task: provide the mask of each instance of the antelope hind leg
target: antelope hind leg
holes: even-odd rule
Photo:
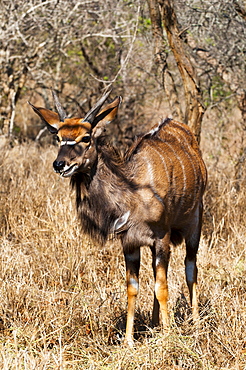
[[[203,208],[201,203],[197,208],[196,212],[194,216],[193,228],[193,232],[185,239],[186,245],[185,271],[186,275],[186,281],[188,286],[190,297],[190,304],[191,302],[193,320],[196,325],[199,321],[199,310],[198,306],[197,285],[197,277],[198,271],[196,263],[196,257],[199,245],[200,238],[201,232],[202,216]]]
[[[163,327],[163,329],[167,329],[169,326],[168,309],[167,305],[168,301],[168,292],[167,275],[168,267],[170,252],[170,245],[169,247],[170,239],[170,234],[169,232],[165,234],[163,239],[156,240],[156,246],[155,269],[156,276],[155,287],[155,294],[160,306],[161,316]],[[153,311],[154,315],[158,314],[158,309],[154,307]],[[156,320],[157,322],[157,317],[153,317],[153,321]]]

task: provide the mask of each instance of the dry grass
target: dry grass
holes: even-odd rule
[[[163,335],[160,330],[150,328],[150,313],[152,308],[153,284],[149,251],[144,247],[141,268],[141,286],[136,323],[136,347],[130,350],[119,345],[124,332],[126,303],[124,263],[120,245],[112,240],[102,247],[93,244],[81,234],[67,181],[52,173],[51,165],[57,149],[53,147],[42,148],[33,143],[18,145],[1,151],[6,153],[0,164],[1,171],[0,238],[1,242],[0,279],[0,369],[6,369],[145,369],[246,369],[246,260],[244,243],[246,235],[245,217],[246,201],[245,188],[237,192],[230,174],[233,167],[233,160],[226,158],[224,152],[220,156],[220,162],[210,153],[216,140],[215,134],[213,143],[204,148],[204,154],[209,170],[210,180],[205,202],[205,224],[198,257],[201,321],[200,326],[197,330],[191,325],[184,274],[184,248],[178,247],[172,251],[169,278],[171,325],[171,331]],[[212,138],[205,134],[204,142]],[[224,171],[226,162],[229,170]],[[217,142],[216,151],[220,150]]]

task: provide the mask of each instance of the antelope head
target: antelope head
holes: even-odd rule
[[[109,104],[105,108],[101,110],[102,107],[111,92],[109,92],[102,96],[100,100],[94,105],[84,118],[68,118],[65,111],[61,105],[55,91],[52,91],[54,102],[56,107],[57,113],[44,108],[34,106],[29,102],[35,113],[38,114],[45,123],[49,131],[56,136],[60,146],[56,160],[53,163],[53,169],[63,177],[69,177],[78,172],[89,173],[97,158],[96,141],[98,137],[102,134],[107,124],[113,120],[117,113],[118,107],[121,101],[121,97],[117,97]]]

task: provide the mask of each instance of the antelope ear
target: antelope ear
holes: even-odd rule
[[[106,125],[110,123],[115,117],[117,113],[118,109],[119,106],[122,100],[121,96],[117,97],[109,104],[102,110],[99,113],[94,119],[92,123],[92,127],[93,127],[92,133],[95,138],[99,137],[104,131]]]
[[[29,105],[31,106],[35,113],[39,115],[39,117],[43,120],[46,125],[48,129],[52,134],[56,134],[58,131],[60,123],[59,115],[56,113],[50,110],[44,108],[38,107],[36,107],[28,101]]]

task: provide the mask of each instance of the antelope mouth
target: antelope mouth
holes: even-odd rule
[[[65,166],[63,170],[60,173],[61,177],[68,177],[72,176],[73,173],[77,170],[79,166],[76,164],[74,164],[70,166]]]

